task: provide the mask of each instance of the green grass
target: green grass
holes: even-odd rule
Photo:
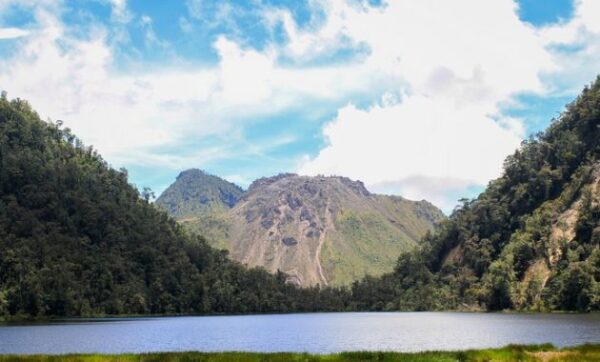
[[[373,212],[363,212],[359,213],[352,210],[341,210],[336,216],[335,220],[336,232],[329,235],[324,244],[321,251],[321,262],[330,280],[330,285],[338,286],[343,285],[350,285],[353,281],[361,279],[367,274],[374,276],[379,276],[393,269],[398,257],[403,253],[414,248],[417,244],[389,221],[384,215]]]
[[[190,216],[177,219],[183,227],[190,232],[195,234],[202,235],[212,247],[228,250],[230,246],[229,241],[231,238],[231,221],[227,214],[227,209],[219,205],[208,206],[205,210],[197,212],[195,216]]]
[[[324,361],[329,362],[348,361],[353,362],[368,361],[413,362],[476,361],[480,362],[489,361],[542,361],[546,362],[563,361],[600,361],[600,344],[588,345],[558,349],[549,344],[529,346],[511,345],[504,348],[448,352],[397,353],[393,352],[347,352],[338,354],[322,355],[314,355],[302,353],[259,353],[237,352],[208,353],[192,352],[138,354],[106,355],[95,354],[87,355],[61,355],[57,356],[43,355],[22,356],[8,355],[0,355],[0,362],[26,362],[33,361],[56,362],[60,361],[73,362],[98,362],[103,361],[126,362],[132,361],[141,362],[189,362],[193,361],[212,362],[319,362]]]

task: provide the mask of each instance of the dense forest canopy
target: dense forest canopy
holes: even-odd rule
[[[86,147],[67,129],[60,125],[43,122],[24,100],[9,101],[4,94],[0,102],[0,316],[77,316],[110,314],[183,313],[231,313],[276,312],[314,310],[324,305],[320,298],[328,295],[315,289],[301,290],[285,284],[283,275],[272,275],[260,269],[248,269],[228,259],[225,252],[210,248],[201,237],[188,235],[171,219],[141,197],[136,188],[128,184],[126,171],[113,170],[91,147]],[[328,309],[342,309],[338,304]]]
[[[446,309],[599,310],[600,303],[600,77],[581,94],[547,130],[525,141],[520,149],[506,159],[503,174],[475,199],[466,201],[434,232],[426,235],[419,250],[401,255],[394,271],[377,278],[367,277],[348,288],[300,289],[284,283],[285,274],[272,275],[261,269],[248,269],[228,259],[226,253],[209,247],[202,237],[189,235],[164,213],[159,211],[128,184],[126,171],[113,170],[91,147],[86,147],[68,130],[57,124],[43,122],[25,101],[0,98],[0,316],[76,316],[109,314],[184,313],[233,313],[350,310],[441,310]]]

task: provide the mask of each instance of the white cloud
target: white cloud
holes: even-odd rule
[[[394,191],[413,199],[436,199],[442,206],[449,207],[448,200],[440,200],[440,195],[434,194],[462,187],[486,184],[489,180],[499,175],[503,159],[519,145],[523,136],[523,130],[519,122],[511,120],[503,125],[486,115],[486,108],[457,103],[451,98],[440,99],[423,96],[409,96],[399,104],[384,106],[377,105],[367,110],[361,110],[351,105],[340,110],[336,119],[327,125],[323,132],[329,143],[316,157],[303,165],[299,172],[303,174],[336,174],[362,180],[374,190],[390,189],[394,185]],[[443,187],[431,188],[436,181],[452,180]]]
[[[48,7],[55,8],[62,0],[0,0],[0,10],[5,11],[8,7],[15,6],[26,7],[30,8],[35,7]]]
[[[563,23],[542,28],[539,32],[544,43],[552,54],[561,71],[545,74],[552,86],[552,91],[561,95],[573,96],[579,92],[583,84],[587,84],[599,74],[598,65],[600,58],[600,2],[593,0],[576,0],[575,14],[573,18]]]
[[[113,20],[122,23],[126,23],[130,21],[133,17],[127,7],[127,0],[107,0],[112,8],[111,17],[112,15]]]
[[[23,37],[28,35],[29,31],[23,29],[11,27],[12,28],[0,28],[0,40],[5,39],[13,39]]]
[[[593,0],[577,0],[577,7],[576,18],[591,32],[596,33],[600,33],[600,2]]]
[[[229,155],[230,150],[216,146],[181,157],[158,149],[210,135],[237,140],[243,136],[243,123],[296,109],[308,114],[323,104],[341,106],[336,117],[325,126],[323,133],[328,143],[314,158],[305,158],[298,168],[303,173],[335,173],[363,180],[374,190],[395,190],[411,198],[427,198],[451,208],[452,201],[444,196],[468,186],[483,185],[499,174],[503,158],[517,147],[524,134],[522,120],[504,117],[498,109],[520,92],[544,93],[579,87],[588,80],[600,57],[599,13],[597,0],[578,0],[574,19],[541,30],[519,20],[513,0],[391,1],[381,7],[370,7],[361,2],[309,0],[316,17],[300,27],[287,9],[256,9],[274,29],[281,25],[288,38],[283,44],[271,43],[258,50],[236,41],[236,34],[217,36],[213,46],[219,57],[217,64],[201,67],[164,64],[160,70],[144,68],[126,75],[115,70],[111,33],[99,26],[76,39],[48,6],[35,9],[37,28],[15,41],[22,42],[22,51],[0,61],[0,82],[12,96],[29,99],[42,115],[64,120],[86,143],[95,145],[111,162],[121,165],[142,164],[183,168]],[[187,0],[190,19],[181,17],[179,25],[191,33],[193,21],[234,22],[233,8],[200,0]],[[126,0],[104,0],[112,5],[112,19],[126,24],[132,19]],[[359,55],[334,64],[318,61],[349,49],[360,49]],[[149,43],[160,43],[153,30],[151,17],[139,17]],[[348,101],[362,98],[382,100],[368,107],[358,108]],[[566,52],[556,46],[578,46],[577,52]],[[0,9],[9,2],[0,0]]]
[[[326,16],[323,20],[320,16],[314,16],[310,23],[306,26],[304,30],[300,29],[289,10],[285,9],[266,9],[263,15],[267,23],[273,27],[277,24],[281,24],[287,36],[288,40],[282,49],[283,54],[297,61],[308,61],[332,54],[343,48],[355,48],[360,45],[348,37],[347,22],[352,21],[348,18],[354,14],[364,12],[364,7],[353,7],[342,1],[326,1],[316,0],[309,2],[313,14],[325,12]]]
[[[377,78],[366,73],[370,70],[352,65],[333,68],[285,68],[277,64],[275,50],[260,51],[243,47],[221,35],[213,44],[221,59],[215,66],[180,69],[166,65],[162,70],[147,70],[137,73],[123,74],[114,71],[114,58],[106,30],[98,27],[81,39],[69,36],[64,24],[53,13],[39,8],[35,13],[38,29],[20,42],[20,52],[0,60],[0,82],[11,96],[28,99],[43,117],[63,120],[88,144],[93,144],[108,160],[119,165],[141,163],[151,163],[172,167],[181,166],[181,162],[174,162],[172,157],[156,151],[157,147],[173,145],[185,139],[216,135],[228,138],[239,136],[240,122],[272,115],[283,110],[303,107],[315,100],[329,101],[343,99],[350,92],[357,92],[370,83],[365,80]],[[151,26],[151,18],[143,17],[139,20],[147,26]],[[355,72],[355,78],[346,76]]]
[[[503,159],[518,147],[524,135],[521,120],[504,118],[498,110],[499,105],[520,92],[545,92],[539,74],[556,71],[558,67],[536,29],[518,19],[515,2],[508,0],[479,1],[475,0],[440,1],[430,0],[417,1],[389,1],[383,8],[364,8],[336,3],[328,15],[327,27],[333,23],[338,30],[338,37],[347,36],[355,42],[368,45],[371,53],[364,63],[375,73],[383,73],[405,80],[399,90],[403,95],[397,105],[385,101],[366,110],[360,110],[351,105],[340,110],[336,118],[325,127],[324,134],[329,144],[299,169],[302,174],[341,174],[363,180],[373,188],[394,185],[398,191],[408,197],[434,199],[447,208],[456,200],[444,200],[442,196],[459,187],[483,185],[500,174]],[[291,40],[300,42],[303,38],[292,32]],[[446,179],[446,189],[439,183]],[[328,34],[336,33],[329,28]]]
[[[411,176],[404,179],[389,182],[385,182],[369,185],[370,192],[386,194],[398,194],[409,199],[415,200],[419,200],[423,199],[423,190],[427,189],[427,201],[431,202],[446,212],[452,211],[456,205],[456,201],[461,198],[467,197],[466,190],[472,189],[476,192],[484,188],[479,184],[466,182],[464,179],[438,178],[434,178],[422,176]]]

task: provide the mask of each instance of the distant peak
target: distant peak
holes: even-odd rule
[[[203,170],[195,168],[193,168],[180,172],[180,173],[177,177],[177,179],[179,179],[183,177],[194,177],[205,176],[209,175],[208,173]]]
[[[250,192],[257,189],[258,188],[267,186],[285,178],[298,177],[298,175],[294,173],[280,173],[280,174],[273,176],[260,178],[252,182],[248,189],[249,193]]]
[[[345,187],[350,189],[357,194],[364,196],[370,196],[371,194],[367,189],[362,181],[357,180],[353,180],[347,177],[339,176],[326,176],[322,175],[310,176],[303,176],[293,173],[282,173],[275,176],[259,178],[252,183],[248,189],[248,192],[252,192],[283,181],[292,183],[297,182],[318,184],[331,184],[337,181]]]
[[[332,175],[328,176],[322,175],[315,176],[302,176],[314,181],[324,182],[328,182],[337,181],[346,187],[352,190],[356,193],[365,196],[369,196],[372,194],[367,189],[362,181],[358,180],[353,180],[347,177],[343,176]]]
[[[156,204],[169,212],[170,215],[177,218],[187,218],[191,216],[196,216],[200,213],[204,212],[208,208],[215,206],[223,206],[229,208],[233,207],[238,201],[243,193],[243,189],[233,183],[199,169],[193,168],[180,172],[175,181],[156,199]]]

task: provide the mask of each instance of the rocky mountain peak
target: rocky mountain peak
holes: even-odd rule
[[[185,179],[204,177],[210,176],[208,173],[203,170],[195,168],[185,170],[179,173],[179,174],[176,179],[176,180]]]
[[[351,180],[351,179],[347,177],[343,177],[339,176],[340,177],[337,177],[341,183],[356,192],[357,194],[365,196],[370,196],[371,194],[366,188],[363,182],[359,180]]]
[[[363,182],[340,176],[303,176],[291,173],[284,173],[258,179],[251,184],[247,192],[240,194],[232,208],[209,208],[210,214],[197,212],[194,217],[185,216],[177,218],[185,225],[200,232],[216,245],[228,249],[234,259],[250,266],[261,266],[271,271],[283,270],[288,276],[288,281],[299,286],[330,285],[346,285],[366,274],[377,275],[392,268],[399,254],[416,247],[418,239],[432,228],[444,215],[431,204],[369,193]],[[196,188],[196,197],[216,194],[204,190],[211,176],[199,170],[189,170],[182,173],[174,185]],[[189,215],[189,206],[182,215]]]
[[[351,190],[358,195],[365,196],[370,196],[371,194],[367,189],[362,181],[357,180],[353,180],[347,177],[337,176],[325,176],[321,175],[315,176],[302,176],[292,173],[282,173],[271,177],[266,177],[255,180],[248,189],[248,193],[277,184],[288,188],[297,189],[298,191],[307,192],[312,196],[320,189],[327,185],[337,187],[342,187]]]
[[[287,178],[296,177],[299,175],[292,173],[281,173],[275,176],[267,177],[263,177],[256,180],[251,183],[248,189],[248,193],[250,193],[264,187],[266,187],[278,181]]]

